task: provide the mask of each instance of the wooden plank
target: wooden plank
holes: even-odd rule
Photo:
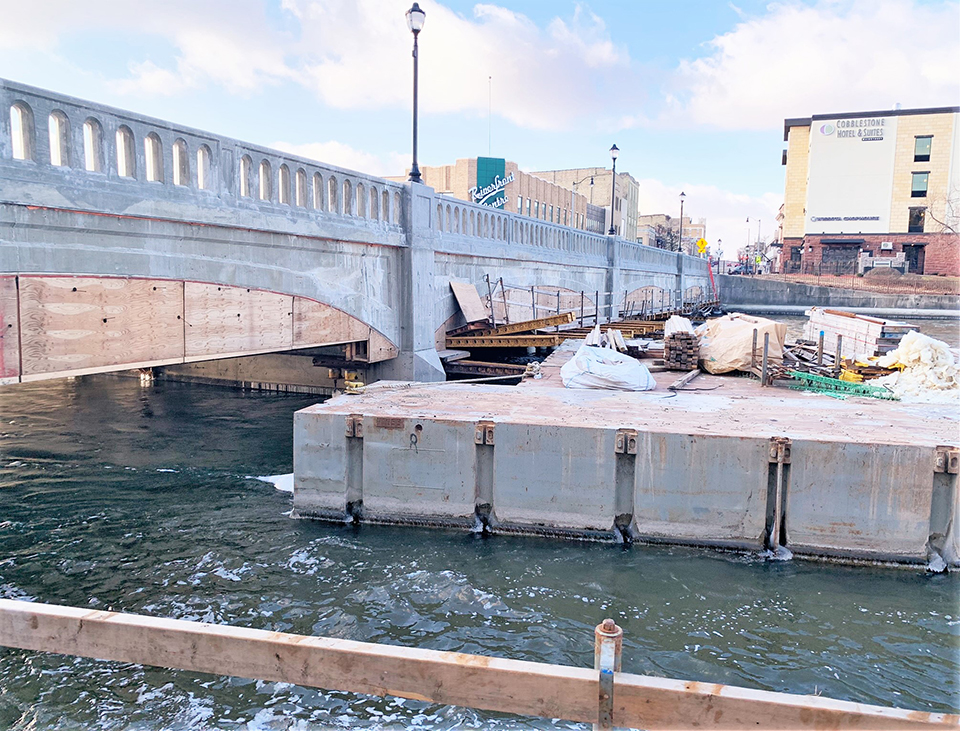
[[[450,281],[450,286],[467,323],[470,323],[489,320],[489,316],[480,298],[475,286],[471,284],[462,282]]]
[[[292,634],[2,599],[0,603],[0,645],[10,647],[255,679],[380,696],[388,695],[493,711],[590,723],[597,721],[599,685],[597,671],[591,669]],[[915,729],[957,726],[959,716],[879,707],[812,696],[799,696],[727,686],[616,673],[614,688],[614,725],[654,730],[699,727],[718,729],[766,728],[795,729]]]
[[[21,338],[23,377],[123,369],[137,363],[180,362],[184,356],[182,306],[182,283],[177,281],[124,278],[21,276],[19,280]]]
[[[476,336],[446,338],[446,348],[468,348],[515,347],[551,347],[559,344],[560,338],[556,335],[508,335],[506,336],[486,336],[482,337]]]
[[[2,276],[0,280],[0,385],[19,382],[20,370],[20,333],[18,307],[17,280],[15,276]]]
[[[219,357],[292,349],[293,345],[293,297],[259,290],[187,281],[184,285],[184,331],[185,353],[186,358]]]
[[[574,321],[575,317],[572,312],[569,312],[531,320],[522,321],[487,329],[477,333],[478,336],[494,336],[532,332],[536,330],[552,326],[568,324]]]

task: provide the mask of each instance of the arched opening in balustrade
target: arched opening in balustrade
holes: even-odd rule
[[[445,226],[444,230],[449,233],[452,232],[452,207],[447,203],[445,213]]]
[[[352,185],[349,179],[344,179],[342,186],[342,213],[345,215],[350,215],[354,213],[352,209],[353,205]]]
[[[497,239],[504,240],[503,220],[498,216],[496,221]]]
[[[164,176],[162,146],[162,142],[157,134],[151,132],[144,139],[144,147],[146,171],[146,177],[149,182],[164,182]]]
[[[401,197],[399,192],[395,192],[393,198],[393,212],[392,210],[393,217],[392,219],[394,224],[400,225],[401,221]]]
[[[252,158],[248,155],[243,155],[240,161],[240,193],[241,197],[252,197],[252,176],[253,172],[252,163]]]
[[[379,192],[375,187],[371,187],[369,197],[369,210],[370,218],[374,220],[380,220],[380,197]]]
[[[467,209],[463,209],[461,213],[461,226],[460,231],[464,234],[469,234],[469,221]]]
[[[128,126],[121,125],[117,130],[116,135],[116,140],[117,172],[120,177],[136,178],[135,142],[133,133]]]
[[[299,168],[296,173],[295,180],[295,204],[299,207],[307,207],[307,179],[305,170],[303,168]]]
[[[290,205],[291,197],[291,184],[289,167],[285,164],[281,164],[278,171],[278,199],[281,204]]]
[[[90,117],[85,120],[83,127],[84,153],[84,165],[86,170],[92,172],[103,172],[104,168],[103,157],[103,132],[101,124],[94,118]]]
[[[382,201],[381,214],[381,218],[385,223],[390,223],[392,219],[390,208],[390,196],[389,191],[384,190],[381,197]]]
[[[455,206],[453,210],[453,231],[458,234],[462,233],[461,232],[460,217],[460,208]]]
[[[211,153],[210,149],[207,145],[203,144],[197,148],[197,185],[199,189],[207,190],[212,188],[211,169]]]
[[[186,142],[181,137],[174,141],[172,148],[173,162],[173,181],[175,185],[186,186],[190,184],[189,154]]]
[[[70,166],[70,129],[68,117],[61,110],[55,110],[48,116],[48,125],[50,160],[51,165],[58,166]]]
[[[471,235],[476,236],[477,232],[476,227],[476,214],[472,209],[469,214],[469,226],[468,233]]]
[[[320,173],[315,173],[313,176],[313,207],[319,211],[324,211],[323,198],[324,182]]]
[[[437,204],[436,213],[436,227],[438,231],[443,231],[443,212],[441,204]]]
[[[356,216],[363,218],[367,217],[366,202],[366,193],[365,186],[361,183],[358,182],[356,186]]]
[[[327,207],[329,212],[334,213],[338,213],[338,184],[335,176],[330,176],[328,179],[328,184]]]
[[[10,110],[12,145],[13,158],[21,160],[35,160],[35,128],[33,112],[27,103],[17,101],[11,106]]]
[[[263,201],[272,201],[273,195],[273,185],[272,168],[268,160],[263,159],[259,165],[259,199]]]

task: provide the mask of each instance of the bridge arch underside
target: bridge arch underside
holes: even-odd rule
[[[68,376],[300,350],[346,344],[349,357],[359,362],[373,363],[397,357],[398,349],[388,338],[362,321],[330,305],[306,297],[215,283],[149,278],[66,275],[0,274],[0,385]]]

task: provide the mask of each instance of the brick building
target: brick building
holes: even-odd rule
[[[960,276],[960,135],[960,107],[814,115],[808,118],[785,119],[783,163],[786,167],[780,266],[786,272],[863,273],[873,268],[890,267],[906,272]]]
[[[516,163],[500,158],[481,158],[458,159],[454,164],[438,166],[420,166],[423,181],[439,193],[453,196],[462,200],[489,205],[557,224],[602,233],[596,215],[603,212],[601,208],[592,206],[586,196],[536,175],[520,171]],[[386,179],[401,182],[407,180],[405,175]]]
[[[613,177],[611,169],[600,167],[536,171],[532,175],[585,196],[590,204],[604,208],[606,212],[605,221],[605,231],[610,229],[610,203],[614,199],[613,226],[618,235],[629,241],[638,241],[639,183],[629,172],[617,172],[616,196],[612,196],[611,188]]]

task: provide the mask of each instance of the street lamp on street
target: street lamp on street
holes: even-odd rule
[[[575,202],[575,198],[578,186],[589,178],[591,191],[591,204],[592,202],[592,194],[594,183],[594,175],[588,175],[572,184],[570,209],[573,216],[573,227],[577,227],[577,216]]]
[[[681,191],[679,195],[680,203],[680,218],[678,230],[678,251],[682,253],[683,252],[682,245],[683,223],[683,209],[685,197],[685,193]]]
[[[412,165],[408,180],[412,182],[421,183],[422,181],[417,160],[418,140],[418,35],[424,26],[425,18],[425,13],[415,1],[412,6],[406,13],[407,24],[412,33],[414,38],[412,55],[414,72],[413,81],[413,156]]]
[[[616,230],[614,224],[615,196],[616,186],[616,162],[619,152],[619,148],[614,144],[610,149],[610,153],[612,160],[612,183],[610,223],[610,228],[607,235],[616,235]]]

